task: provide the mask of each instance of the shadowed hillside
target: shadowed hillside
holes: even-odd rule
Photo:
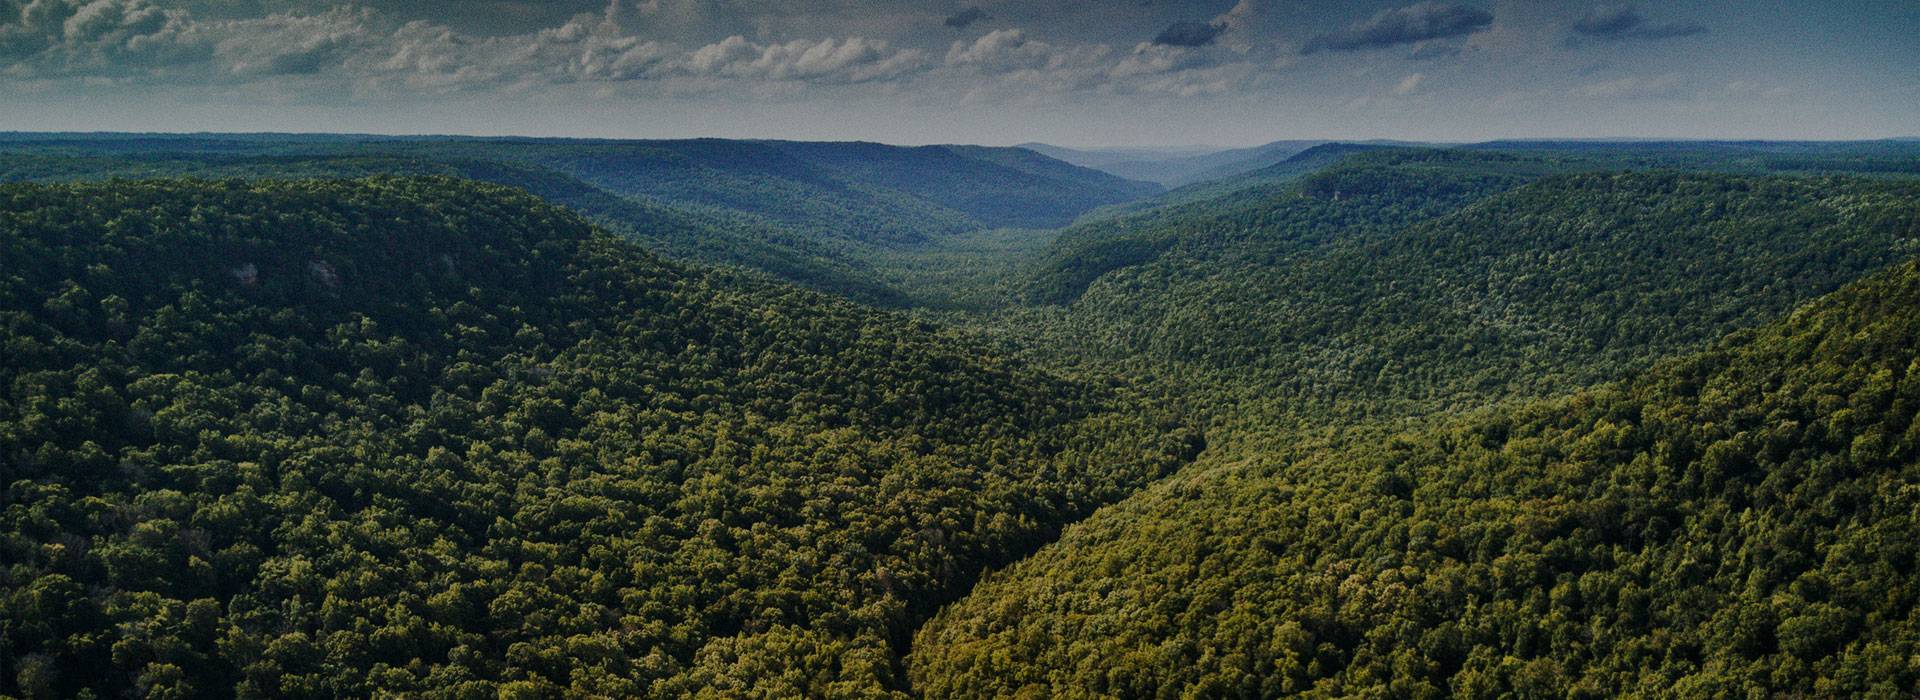
[[[0,270],[0,484],[1,694],[64,697],[137,688],[174,697],[557,694],[674,697],[702,688],[771,696],[885,694],[901,686],[891,649],[936,605],[960,593],[983,567],[1008,561],[1051,537],[1056,528],[1165,474],[1200,448],[1197,433],[1117,409],[1119,396],[1011,362],[905,318],[733,274],[683,269],[594,230],[578,216],[508,189],[446,179],[377,179],[321,182],[164,182],[0,187],[0,258],[36,262]]]

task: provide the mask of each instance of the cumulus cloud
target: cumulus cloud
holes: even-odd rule
[[[1108,72],[1111,77],[1116,78],[1164,74],[1203,68],[1213,65],[1207,54],[1187,47],[1150,43],[1143,43],[1135,47],[1133,51],[1111,67]]]
[[[1708,30],[1702,25],[1690,23],[1651,23],[1633,7],[1628,5],[1608,5],[1594,8],[1574,23],[1571,28],[1579,36],[1602,40],[1645,39],[1662,39],[1704,34]]]
[[[1190,21],[1174,22],[1157,34],[1150,42],[1157,45],[1194,48],[1213,45],[1223,37],[1233,33],[1244,33],[1255,18],[1261,3],[1257,0],[1241,0],[1228,10],[1206,22]],[[1243,44],[1235,49],[1247,48]]]
[[[968,94],[975,98],[986,95],[1086,92],[1113,94],[1156,94],[1185,97],[1229,92],[1253,72],[1245,61],[1221,63],[1205,49],[1143,42],[1124,52],[1104,44],[1061,44],[1032,39],[1021,29],[1003,29],[988,33],[972,41],[954,41],[948,49],[939,79],[973,84]]]
[[[1381,11],[1368,19],[1340,30],[1316,36],[1303,47],[1302,53],[1314,53],[1322,50],[1345,51],[1377,49],[1435,39],[1463,36],[1484,30],[1493,24],[1493,15],[1486,10],[1464,5],[1428,1],[1408,6]]]
[[[1043,42],[1029,42],[1023,31],[1017,28],[992,31],[971,42],[955,41],[950,47],[945,59],[946,64],[990,67],[1003,70],[1041,67],[1047,64],[1052,54],[1051,47]]]
[[[578,83],[671,82],[720,87],[723,81],[849,84],[903,77],[925,66],[924,51],[893,46],[884,40],[855,36],[760,42],[736,35],[708,44],[684,48],[640,37],[626,27],[634,9],[621,1],[608,4],[604,12],[579,14],[559,25],[518,33],[477,36],[428,19],[403,21],[360,4],[256,16],[197,19],[184,10],[161,9],[147,0],[0,0],[0,78],[43,80],[67,77],[94,80],[124,76],[169,77],[177,83],[202,85],[286,78],[331,80],[352,86],[358,95],[400,90],[434,93],[492,89],[521,90]]]
[[[968,7],[944,19],[945,26],[958,29],[965,28],[977,22],[987,19],[988,15],[984,10],[978,7]]]
[[[0,68],[10,74],[32,74],[36,77],[79,75],[117,77],[189,62],[205,56],[210,47],[197,35],[184,12],[162,9],[145,0],[35,0],[21,5],[0,0],[7,10],[0,12]]]
[[[819,18],[861,11],[866,0],[846,0],[821,13],[817,4],[754,1],[767,23],[734,27],[701,19],[749,0],[595,0],[600,9],[561,15],[551,6],[516,26],[496,20],[461,22],[451,18],[465,0],[323,2],[306,0],[0,0],[0,91],[80,83],[203,87],[233,94],[250,86],[264,93],[350,95],[357,99],[413,99],[423,95],[501,94],[572,90],[588,95],[801,94],[809,86],[875,85],[921,87],[943,94],[1013,98],[1079,93],[1196,96],[1248,90],[1287,66],[1296,48],[1264,39],[1257,21],[1269,0],[1241,0],[1208,20],[1174,24],[1152,39],[1072,38],[1072,33],[1044,34],[1045,26],[997,29],[935,49],[923,41],[946,43],[953,37],[929,38],[927,11],[895,12],[829,27]],[[977,26],[997,4],[961,5],[949,25]],[[790,15],[813,18],[798,24],[777,21]],[[587,0],[566,0],[565,9],[585,8]]]
[[[215,43],[215,55],[224,62],[229,72],[241,75],[311,75],[339,65],[350,57],[352,51],[364,47],[375,34],[367,25],[371,11],[340,7],[321,14],[306,16],[284,14],[253,20],[228,22],[217,25],[222,31],[209,32],[223,37]]]
[[[410,21],[392,32],[381,32],[341,64],[342,72],[364,90],[398,87],[436,92],[447,92],[494,87],[526,89],[542,85],[640,80],[661,77],[677,54],[665,45],[626,34],[611,16],[579,15],[565,24],[527,34],[492,37],[474,37],[425,20]]]
[[[919,67],[924,63],[924,54],[918,50],[893,48],[887,41],[853,37],[843,39],[797,40],[761,45],[737,35],[695,50],[684,64],[685,69],[696,75],[773,80],[816,80],[826,82],[855,83],[895,77]]]
[[[971,42],[957,41],[952,43],[945,57],[946,66],[976,75],[992,76],[1023,72],[1022,80],[1037,81],[1056,88],[1085,85],[1095,81],[1113,67],[1115,51],[1109,46],[1096,44],[1058,44],[1032,39],[1022,29],[1004,29],[990,32]]]
[[[1186,47],[1199,47],[1213,44],[1217,38],[1226,28],[1224,24],[1216,23],[1186,22],[1175,22],[1155,36],[1151,43],[1158,45]]]

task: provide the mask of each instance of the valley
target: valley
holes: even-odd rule
[[[1910,142],[1496,142],[1456,145],[1282,142],[1245,169],[1168,188],[1015,148],[775,141],[651,141],[242,135],[0,134],[0,388],[1,694],[313,697],[1555,697],[1902,696],[1920,685],[1920,585],[1913,578],[1920,481],[1920,316],[1920,146]]]

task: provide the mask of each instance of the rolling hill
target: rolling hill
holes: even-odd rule
[[[1833,294],[1759,329],[1735,333],[1705,352],[1662,363],[1633,379],[1542,402],[1491,409],[1429,428],[1286,444],[1208,459],[1069,530],[1060,542],[994,576],[919,632],[909,675],[925,697],[1493,697],[1746,696],[1905,697],[1920,683],[1920,585],[1913,565],[1920,556],[1920,420],[1920,265],[1909,262]]]
[[[1508,155],[1443,151],[1368,153],[1299,180],[1067,230],[1027,284],[1029,297],[1067,306],[1007,314],[1052,341],[1041,345],[1064,357],[1110,363],[1206,394],[1205,385],[1265,405],[1283,404],[1302,416],[1331,410],[1412,415],[1507,396],[1543,396],[1603,381],[1655,358],[1761,321],[1920,250],[1920,191],[1911,181],[1666,172],[1555,173],[1567,164]]]
[[[944,237],[983,229],[1062,226],[1089,209],[1157,193],[1157,187],[1062,163],[1024,150],[960,146],[897,147],[878,144],[719,140],[639,141],[244,135],[75,135],[0,136],[0,181],[67,181],[122,177],[354,177],[374,174],[453,175],[520,187],[585,213],[606,227],[670,258],[751,268],[808,286],[878,304],[900,306],[910,301],[902,290],[881,285],[872,267],[882,253],[928,245]]]
[[[1208,451],[1179,473],[1065,530],[1060,541],[986,580],[918,632],[908,667],[914,690],[927,697],[1648,696],[1782,695],[1900,697],[1920,676],[1909,663],[1920,583],[1912,579],[1916,396],[1913,392],[1920,269],[1920,191],[1912,180],[1617,169],[1621,158],[1694,159],[1669,154],[1457,149],[1361,152],[1310,174],[1066,229],[1022,290],[1042,306],[1004,312],[983,326],[1034,340],[1030,353],[1092,375],[1121,374],[1211,420]]]
[[[595,230],[576,215],[509,188],[441,178],[380,178],[320,181],[168,181],[0,186],[0,259],[36,261],[0,270],[0,481],[0,660],[0,694],[31,697],[140,692],[169,696],[683,696],[691,693],[890,696],[903,688],[894,651],[925,616],[966,589],[975,575],[1048,541],[1056,529],[1170,471],[1201,448],[1200,435],[1102,389],[1026,366],[917,321],[735,273],[680,267]]]
[[[1042,144],[1024,144],[1020,146],[1069,163],[1099,170],[1127,179],[1156,183],[1169,188],[1176,188],[1201,182],[1229,177],[1271,166],[1302,152],[1328,142],[1313,140],[1281,140],[1249,148],[1215,149],[1196,153],[1187,148],[1160,152],[1128,151],[1109,152],[1080,150]]]
[[[1898,696],[1916,686],[1913,469],[1920,197],[1909,144],[1503,142],[1442,149],[1323,144],[1261,169],[1163,193],[1021,149],[711,140],[641,142],[303,136],[36,135],[0,138],[0,179],[57,183],[0,185],[0,260],[0,310],[0,695],[821,697]]]

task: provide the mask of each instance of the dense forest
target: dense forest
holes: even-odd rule
[[[1062,542],[994,576],[920,632],[911,661],[916,687],[928,697],[1799,697],[1909,698],[1920,685],[1920,538],[1920,269],[1909,263],[1798,310],[1782,322],[1733,335],[1706,352],[1667,362],[1634,379],[1539,403],[1489,410],[1438,427],[1320,444],[1296,443],[1196,466],[1071,529]]]
[[[1474,406],[1495,398],[1548,395],[1620,376],[1656,358],[1765,321],[1874,269],[1920,254],[1920,188],[1911,181],[1834,177],[1743,176],[1670,171],[1552,174],[1555,164],[1475,154],[1367,153],[1287,184],[1257,186],[1225,197],[1076,227],[1063,232],[1022,291],[1043,306],[1004,312],[994,321],[1049,340],[1038,350],[1067,362],[1126,367],[1135,377],[1160,377],[1199,400],[1232,400],[1234,412],[1284,413],[1322,422],[1329,416],[1412,415]]]
[[[0,204],[0,697],[340,697],[1912,697],[1920,693],[1920,453],[1920,179],[1920,143],[1500,142],[1445,148],[1299,142],[1225,176],[1165,191],[1019,149],[798,142],[1,134]]]
[[[1067,164],[1023,149],[952,146],[900,147],[869,143],[699,140],[635,141],[327,136],[0,134],[0,182],[193,176],[261,178],[356,177],[379,174],[457,176],[522,188],[572,209],[621,236],[674,259],[740,267],[869,303],[898,307],[914,302],[908,291],[882,283],[875,259],[899,248],[921,246],[976,229],[1063,226],[1088,210],[1159,192],[1158,187]]]
[[[85,694],[335,696],[433,692],[454,696],[758,694],[763,696],[879,694],[899,686],[891,650],[932,607],[958,593],[983,566],[1007,561],[1050,537],[1055,529],[1171,470],[1201,446],[1194,431],[1114,410],[1115,395],[982,353],[921,323],[734,275],[678,268],[593,231],[578,217],[509,190],[440,179],[381,179],[344,182],[164,182],[0,188],[0,258],[35,261],[0,275],[6,365],[0,368],[0,483],[7,484],[0,519],[0,646],[6,660],[0,693],[42,698]]]

